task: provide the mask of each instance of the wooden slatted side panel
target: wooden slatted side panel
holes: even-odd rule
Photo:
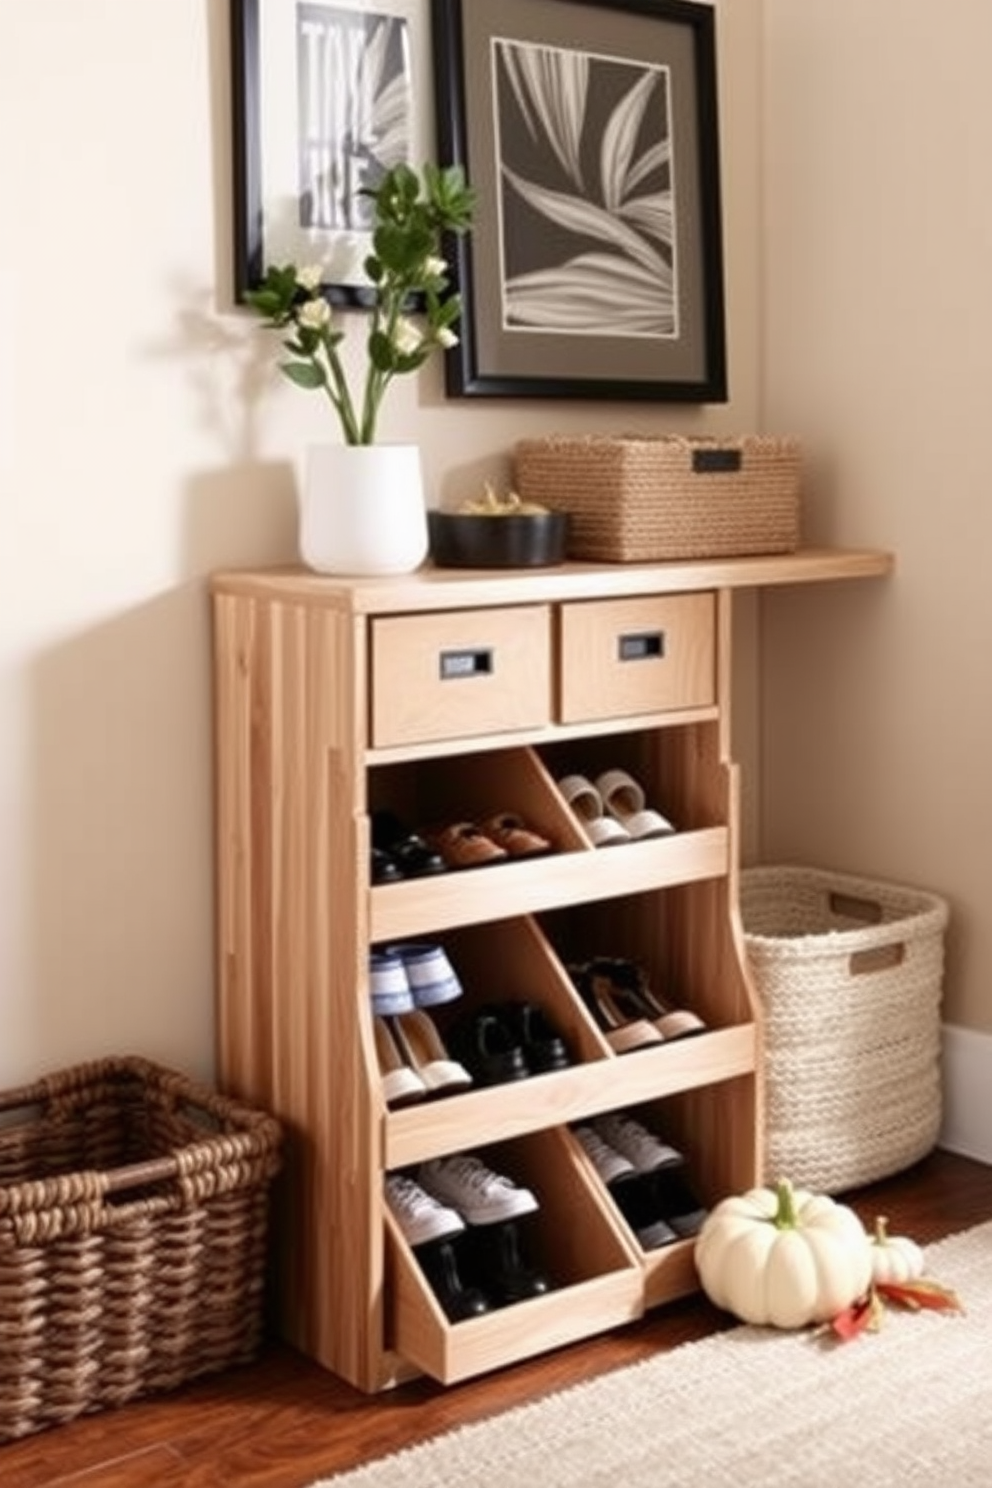
[[[270,1100],[272,1091],[269,926],[269,876],[261,867],[267,857],[268,812],[254,813],[258,777],[269,778],[267,735],[253,736],[252,709],[265,716],[264,698],[259,696],[268,680],[268,629],[256,634],[256,607],[248,601],[220,594],[214,598],[215,834],[217,921],[217,1024],[219,1077],[225,1091],[240,1098]],[[268,800],[268,785],[259,799]]]
[[[691,742],[675,765],[680,789],[717,812],[727,824],[730,842],[728,875],[722,879],[676,887],[665,893],[662,925],[672,985],[693,988],[693,1006],[712,1023],[751,1024],[755,1029],[755,1070],[735,1078],[689,1090],[664,1102],[665,1124],[687,1155],[692,1173],[698,1175],[705,1198],[710,1202],[755,1184],[762,1170],[762,1138],[760,1128],[761,1061],[759,1004],[748,971],[738,908],[738,890],[741,823],[739,769],[731,758],[732,591],[718,593],[717,631],[719,723],[688,731]]]
[[[287,1167],[277,1188],[276,1243],[282,1332],[290,1342],[362,1389],[379,1388],[383,1372],[383,1244],[380,1182],[383,1110],[367,1006],[368,852],[364,787],[366,656],[364,624],[343,609],[222,594],[215,596],[218,787],[217,822],[219,925],[218,1029],[223,1088],[264,1105],[281,1119],[287,1132]]]

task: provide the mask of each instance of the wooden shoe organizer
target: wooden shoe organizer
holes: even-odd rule
[[[696,1287],[691,1240],[644,1253],[569,1127],[611,1109],[635,1109],[684,1152],[692,1185],[706,1206],[760,1176],[758,1036],[736,905],[739,840],[738,780],[730,755],[730,631],[735,588],[883,575],[892,566],[886,553],[813,551],[782,557],[643,566],[576,565],[510,574],[430,572],[389,580],[329,580],[293,570],[228,573],[214,577],[217,809],[219,1074],[227,1093],[264,1105],[285,1123],[288,1157],[278,1191],[280,1321],[286,1339],[363,1390],[379,1390],[419,1370],[451,1382],[621,1324]],[[367,973],[369,948],[410,938],[442,944],[465,990],[459,1001],[433,1010],[439,1028],[485,1002],[516,997],[538,1003],[570,1044],[570,1068],[388,1110],[375,1052]],[[537,1261],[554,1283],[552,1292],[456,1325],[448,1322],[383,1199],[384,1174],[462,1150],[535,1189]],[[552,854],[369,887],[371,813],[389,809],[414,830],[512,811],[553,844]],[[660,1047],[615,1055],[566,968],[596,955],[627,957],[645,967],[656,994],[701,1016],[706,1032]],[[595,849],[554,783],[570,771],[591,778],[614,766],[626,770],[677,829],[672,836]]]

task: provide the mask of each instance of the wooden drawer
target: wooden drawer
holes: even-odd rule
[[[572,723],[714,704],[716,697],[715,654],[715,596],[709,592],[566,604],[561,607],[561,722]]]
[[[372,621],[371,746],[384,747],[546,726],[551,717],[551,661],[550,612],[547,605],[499,609],[484,609],[379,618]]]

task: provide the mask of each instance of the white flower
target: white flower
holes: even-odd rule
[[[314,330],[320,330],[329,325],[331,318],[331,308],[327,301],[320,296],[303,303],[296,312],[298,321],[301,326]]]
[[[320,288],[323,274],[322,264],[313,264],[296,268],[296,282],[299,287],[310,293]]]
[[[439,327],[435,334],[435,340],[438,345],[443,348],[448,349],[458,345],[458,337],[453,330],[447,327]]]
[[[399,317],[396,322],[392,338],[394,349],[401,355],[411,355],[417,352],[421,347],[424,339],[419,329],[408,317]]]
[[[446,260],[441,256],[431,255],[424,260],[423,266],[423,278],[428,279],[442,278],[446,273],[448,268]]]

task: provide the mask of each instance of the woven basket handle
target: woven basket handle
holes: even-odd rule
[[[848,968],[851,976],[866,975],[896,967],[902,964],[906,955],[906,944],[900,940],[853,952],[849,959]],[[861,921],[867,925],[878,925],[884,921],[884,907],[879,901],[856,895],[831,891],[829,899],[831,912],[838,916]]]
[[[29,1245],[71,1234],[118,1226],[141,1214],[160,1215],[272,1177],[280,1163],[281,1129],[275,1119],[259,1111],[252,1111],[215,1092],[203,1090],[176,1072],[165,1071],[139,1058],[124,1058],[76,1068],[0,1093],[0,1113],[35,1107],[56,1116],[60,1108],[73,1111],[80,1093],[96,1075],[124,1075],[146,1079],[169,1105],[204,1123],[204,1135],[176,1151],[103,1170],[77,1170],[10,1185],[0,1191],[0,1220],[7,1218],[20,1244]],[[137,1195],[131,1202],[106,1203],[107,1197],[132,1191]]]

